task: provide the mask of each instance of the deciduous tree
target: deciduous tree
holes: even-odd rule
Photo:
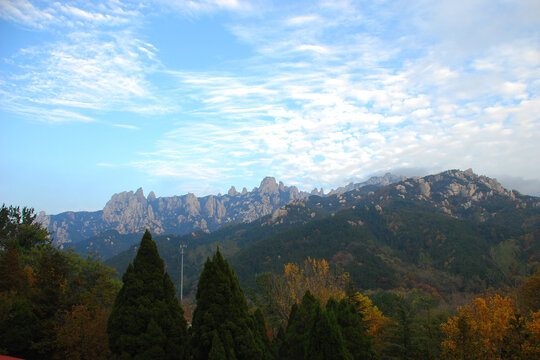
[[[307,290],[316,297],[321,303],[323,308],[331,297],[338,301],[342,299],[346,296],[346,290],[350,278],[349,274],[336,267],[331,267],[329,263],[324,259],[313,259],[309,257],[301,264],[289,263],[285,265],[282,274],[266,274],[258,278],[258,285],[265,298],[269,308],[269,312],[276,316],[281,324],[286,324],[291,308],[293,304],[299,304]]]

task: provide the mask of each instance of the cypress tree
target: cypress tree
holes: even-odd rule
[[[308,290],[304,295],[300,306],[293,304],[289,318],[287,327],[284,338],[279,350],[280,358],[293,360],[306,358],[309,342],[309,333],[312,326],[312,319],[316,308],[320,308],[320,303]]]
[[[220,253],[218,249],[212,260],[207,259],[200,277],[196,296],[197,306],[194,312],[191,330],[191,345],[193,359],[197,360],[208,359],[210,355],[217,358],[223,358],[223,353],[226,359],[265,359],[268,355],[266,350],[260,345],[264,342],[260,337],[260,331],[256,330],[253,318],[248,312],[247,303],[236,276]]]
[[[334,359],[338,360],[370,359],[375,357],[361,317],[352,304],[343,299],[339,304],[331,298],[327,303],[326,310],[321,307],[320,302],[307,290],[299,307],[296,303],[292,307],[287,327],[279,351],[280,358],[293,360],[302,359]]]
[[[151,236],[150,232],[146,230],[133,263],[129,265],[123,276],[123,285],[115,301],[108,322],[107,332],[111,351],[117,359],[156,359],[177,360],[187,358],[187,329],[183,311],[175,296],[174,287],[168,274],[164,270],[164,264],[158,252],[157,247]]]
[[[371,340],[367,334],[367,330],[363,320],[363,316],[358,312],[353,304],[345,299],[341,300],[338,304],[334,299],[330,299],[327,303],[326,310],[334,315],[340,328],[344,343],[348,351],[353,357],[356,360],[376,358],[376,356],[372,348]]]
[[[342,334],[336,319],[333,313],[324,311],[321,307],[316,307],[312,316],[307,350],[305,359],[314,360],[352,360],[352,357],[346,349]]]

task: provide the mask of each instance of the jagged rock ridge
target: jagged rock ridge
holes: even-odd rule
[[[490,217],[496,216],[499,212],[510,205],[515,208],[533,208],[540,207],[540,201],[533,197],[520,194],[518,191],[505,189],[496,179],[476,174],[470,168],[464,171],[458,170],[449,170],[435,175],[431,175],[420,178],[416,177],[408,178],[389,186],[379,193],[375,194],[376,198],[374,201],[379,204],[383,204],[387,200],[399,198],[409,200],[424,201],[431,204],[442,212],[453,217],[468,218],[474,218],[481,221],[485,221]]]
[[[113,195],[102,211],[92,212],[67,212],[56,215],[49,215],[41,214],[38,218],[53,234],[54,241],[61,244],[81,241],[106,230],[115,230],[122,234],[126,234],[140,232],[147,228],[154,234],[183,234],[198,230],[207,231],[212,231],[224,224],[235,222],[250,222],[273,212],[289,202],[305,198],[309,194],[299,191],[295,186],[288,187],[281,182],[277,183],[274,177],[265,177],[259,187],[249,192],[244,188],[240,194],[233,186],[226,195],[211,195],[198,198],[192,192],[182,196],[158,197],[152,192],[146,198],[141,187],[136,191],[123,192]]]

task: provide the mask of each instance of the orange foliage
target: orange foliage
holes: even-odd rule
[[[525,327],[528,332],[529,336],[523,347],[524,347],[524,353],[531,357],[531,358],[535,356],[540,359],[540,310],[531,314],[531,320],[525,324]]]
[[[479,298],[474,299],[472,304],[458,309],[458,315],[449,319],[447,323],[442,325],[442,329],[445,334],[445,338],[442,343],[443,359],[518,359],[529,356],[533,358],[540,355],[538,343],[533,336],[525,337],[523,329],[526,328],[531,334],[538,334],[540,324],[538,315],[534,315],[531,321],[522,316],[512,300],[508,297],[503,297],[496,295],[491,297]]]
[[[373,305],[373,304],[370,298],[361,294],[362,293],[357,292],[352,299],[355,303],[357,311],[363,315],[363,319],[367,326],[367,334],[373,337],[376,342],[380,337],[382,329],[392,320],[384,316],[377,306]]]

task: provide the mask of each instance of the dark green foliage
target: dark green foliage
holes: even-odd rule
[[[384,344],[378,351],[382,358],[395,359],[438,359],[441,352],[441,345],[444,335],[440,325],[448,320],[449,315],[445,312],[432,310],[437,306],[438,301],[422,293],[411,293],[405,296],[388,291],[383,291],[371,295],[372,302],[388,317],[394,321],[386,326],[382,334]]]
[[[266,340],[262,336],[260,328],[248,312],[247,304],[243,292],[238,283],[236,276],[218,250],[211,260],[207,259],[200,277],[196,296],[197,306],[194,312],[191,330],[192,339],[191,346],[193,359],[208,359],[210,355],[223,357],[222,346],[225,351],[225,359],[267,359],[271,357],[265,344]],[[219,342],[215,337],[217,333]],[[219,348],[213,349],[213,345]]]
[[[300,307],[295,304],[292,306],[284,338],[280,348],[279,353],[281,359],[303,359],[306,357],[309,344],[309,335],[312,325],[312,318],[316,308],[320,308],[320,302],[307,290],[303,297]]]
[[[0,295],[0,354],[9,354],[26,359],[36,359],[41,357],[32,347],[33,342],[36,340],[38,329],[39,320],[33,312],[32,305],[29,300],[18,296],[12,292]]]
[[[324,311],[321,307],[315,307],[314,312],[312,316],[310,329],[308,334],[309,340],[305,359],[324,360],[347,360],[352,359],[351,354],[346,349],[341,330],[333,313]]]
[[[28,250],[37,245],[50,243],[49,232],[38,223],[34,222],[36,217],[34,213],[34,209],[25,207],[21,211],[19,207],[10,206],[9,209],[4,203],[0,209],[0,249],[5,249],[10,241],[14,241],[21,248]]]
[[[217,331],[213,331],[213,337],[211,347],[208,358],[210,360],[225,360],[227,359],[227,355]]]
[[[187,331],[182,309],[179,305],[174,293],[174,288],[169,276],[164,270],[164,264],[158,253],[156,245],[152,239],[150,233],[146,231],[141,241],[138,253],[133,263],[129,265],[123,277],[123,285],[115,301],[108,323],[109,342],[112,353],[120,359],[182,359],[187,358]]]
[[[258,347],[264,349],[265,357],[268,358],[274,358],[276,354],[276,350],[275,345],[271,343],[267,333],[267,329],[263,313],[258,307],[252,316],[253,318],[254,329],[256,336],[256,340],[258,343]]]
[[[0,274],[2,275],[0,278],[0,291],[11,291],[9,290],[21,291],[25,286],[25,280],[20,261],[20,254],[15,242],[10,242],[6,250],[0,253]]]
[[[49,234],[41,224],[35,222],[35,216],[32,209],[2,206],[0,210],[0,353],[20,357],[28,360],[43,359],[65,358],[64,349],[59,342],[59,334],[66,324],[66,315],[76,308],[84,307],[88,314],[95,314],[97,310],[107,311],[117,291],[116,282],[110,278],[113,271],[94,259],[90,258],[83,260],[76,254],[63,252],[50,244]],[[99,335],[95,332],[105,331],[104,327],[100,328],[93,323],[88,327],[96,331],[90,335]],[[103,349],[107,349],[107,344],[103,344]]]
[[[366,333],[366,326],[363,320],[363,316],[359,314],[353,304],[346,299],[341,300],[338,304],[334,299],[330,299],[327,303],[326,309],[335,316],[342,333],[345,345],[348,351],[352,356],[353,359],[371,359],[375,357],[372,347],[371,339],[369,337]]]
[[[371,355],[369,341],[362,324],[353,324],[352,318],[356,312],[345,304],[337,304],[333,299],[328,302],[327,310],[322,309],[319,301],[307,290],[300,306],[293,304],[287,328],[280,346],[279,359],[369,359]],[[358,356],[351,354],[351,349],[359,351]],[[339,323],[336,313],[340,315],[343,326]],[[354,325],[359,325],[359,329],[352,329]],[[351,337],[347,340],[344,335]],[[356,319],[361,321],[361,317]]]

